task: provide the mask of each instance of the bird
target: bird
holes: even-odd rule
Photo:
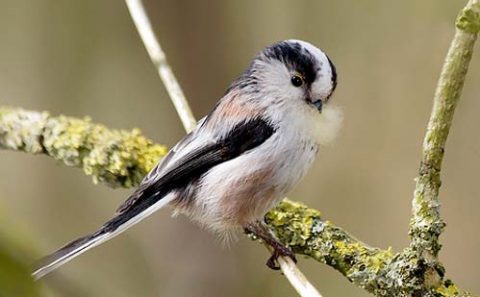
[[[276,261],[279,256],[288,256],[295,260],[295,254],[287,247],[277,240],[274,234],[268,230],[263,220],[264,215],[284,198],[304,176],[312,164],[320,148],[331,144],[340,130],[343,117],[341,109],[329,101],[337,86],[337,71],[331,59],[320,49],[306,41],[290,39],[277,42],[265,48],[255,56],[246,70],[229,87],[210,112],[198,122],[196,128],[177,143],[144,178],[139,185],[128,198],[117,210],[114,216],[94,232],[75,240],[39,261],[32,273],[33,279],[39,279],[81,254],[115,237],[158,210],[166,206],[172,207],[174,214],[184,214],[200,225],[223,238],[227,238],[241,230],[250,231],[275,249],[266,266],[277,270]]]

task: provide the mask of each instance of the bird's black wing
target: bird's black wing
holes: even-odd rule
[[[139,186],[138,190],[133,193],[131,197],[119,209],[119,214],[125,214],[125,218],[121,219],[120,221],[126,220],[154,204],[172,190],[180,189],[186,186],[200,177],[214,166],[237,157],[243,153],[261,144],[271,136],[275,130],[269,123],[259,117],[251,120],[241,122],[235,126],[229,133],[215,142],[201,146],[197,149],[186,154],[165,170],[157,177],[153,176],[149,178]]]

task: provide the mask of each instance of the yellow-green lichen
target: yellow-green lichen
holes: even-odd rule
[[[309,256],[318,261],[326,263],[333,267],[346,276],[353,282],[364,288],[373,288],[377,287],[375,280],[378,275],[390,263],[394,256],[392,249],[382,250],[369,247],[351,236],[343,230],[333,225],[331,222],[322,220],[319,211],[308,207],[301,203],[296,202],[286,199],[266,215],[265,220],[268,225],[274,230],[278,238],[295,252]]]
[[[43,130],[45,120],[48,118],[48,113],[44,112],[43,113],[37,112],[33,113],[19,109],[15,109],[4,107],[0,107],[0,148],[23,151],[35,154],[43,152],[43,148],[40,140]]]
[[[292,247],[300,246],[304,246],[310,237],[314,218],[320,218],[320,212],[316,210],[307,207],[303,204],[286,199],[284,199],[280,204],[266,215],[265,218],[266,223],[273,228],[279,238],[286,244]]]
[[[477,2],[471,6],[465,7],[459,15],[456,21],[456,26],[460,29],[467,32],[475,34],[480,32],[480,2]]]
[[[436,297],[473,297],[473,295],[460,289],[454,284],[450,281],[448,280],[444,282],[444,284],[436,289]]]
[[[131,187],[137,184],[143,177],[167,151],[166,147],[155,144],[141,135],[137,128],[131,131],[117,130],[110,130],[102,125],[92,124],[89,118],[81,120],[63,117],[58,117],[49,121],[46,127],[44,144],[47,151],[57,159],[69,165],[82,167],[85,173],[93,177],[94,182],[103,182],[113,186]]]
[[[392,259],[394,255],[391,248],[386,249],[388,250],[383,250],[368,248],[364,245],[358,242],[351,243],[342,241],[338,241],[334,243],[337,252],[345,257],[350,257],[350,259],[357,259],[347,267],[347,275],[353,273],[358,270],[359,267],[357,267],[359,264],[361,269],[367,269],[376,274],[388,264]]]
[[[154,143],[142,135],[137,128],[131,131],[117,130],[111,130],[102,125],[92,123],[90,118],[79,119],[64,116],[52,117],[46,113],[42,113],[18,109],[0,108],[0,147],[7,149],[20,150],[35,153],[44,153],[69,166],[81,167],[86,174],[92,176],[94,182],[102,182],[114,187],[131,187],[137,185],[143,177],[159,160],[167,151],[166,147]]]

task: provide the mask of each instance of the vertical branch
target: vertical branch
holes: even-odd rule
[[[473,49],[480,27],[480,0],[470,0],[457,18],[455,35],[450,46],[437,86],[434,97],[433,107],[423,145],[423,152],[413,200],[413,217],[410,225],[411,247],[423,256],[436,257],[441,247],[438,238],[445,225],[439,214],[439,190],[441,183],[440,174],[444,153],[445,144],[450,130],[455,109],[458,103],[470,61],[473,53]]]
[[[150,22],[143,6],[140,0],[126,0],[127,6],[137,30],[158,73],[172,101],[186,131],[189,132],[193,130],[196,126],[196,121],[184,94],[167,61],[164,53],[154,33]]]
[[[125,0],[134,22],[151,59],[153,63],[156,67],[161,78],[177,111],[187,133],[193,130],[196,125],[196,121],[178,82],[175,77],[166,59],[165,53],[162,50],[160,44],[154,34],[149,20],[141,0]],[[291,259],[284,257],[280,257],[279,262],[281,269],[291,284],[302,297],[322,297],[312,284],[306,278]]]

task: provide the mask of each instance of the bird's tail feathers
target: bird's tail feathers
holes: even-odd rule
[[[168,194],[168,195],[159,200],[154,204],[149,206],[145,209],[133,208],[124,212],[120,213],[106,223],[97,231],[73,241],[57,251],[39,261],[32,273],[33,278],[37,280],[64,264],[83,253],[105,242],[122,233],[129,228],[164,206],[174,199],[174,194]]]

